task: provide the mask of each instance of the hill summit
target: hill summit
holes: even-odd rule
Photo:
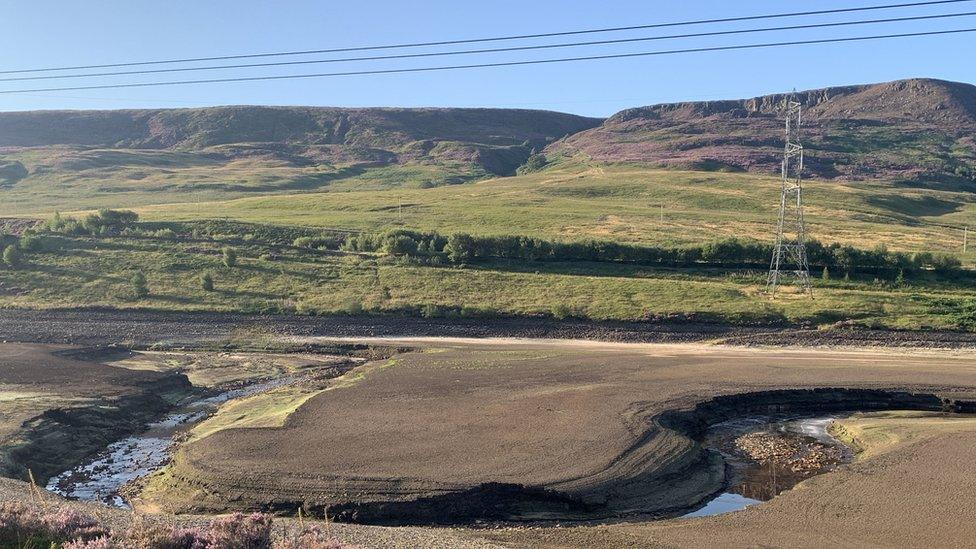
[[[808,174],[826,178],[912,178],[935,175],[970,175],[976,152],[973,133],[976,128],[976,86],[930,79],[913,79],[870,85],[835,87],[793,93],[793,97],[804,105],[803,143],[808,150]],[[616,114],[597,127],[574,134],[549,147],[547,153],[569,155],[581,154],[600,162],[643,162],[667,167],[775,172],[779,166],[783,136],[782,112],[788,94],[775,94],[750,99],[675,103],[627,109]]]

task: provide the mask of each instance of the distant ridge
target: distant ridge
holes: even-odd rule
[[[151,109],[96,111],[40,111],[0,113],[0,190],[36,188],[84,180],[100,193],[153,191],[157,185],[238,196],[243,193],[338,188],[337,181],[354,176],[375,177],[364,188],[387,188],[405,185],[435,186],[515,174],[520,168],[544,169],[548,161],[566,157],[603,163],[626,162],[673,169],[744,171],[774,175],[779,169],[783,135],[781,108],[786,95],[774,94],[749,99],[672,103],[626,109],[605,120],[541,110],[454,108],[364,108],[235,106],[183,109]],[[807,177],[899,181],[914,184],[961,184],[976,188],[976,86],[933,79],[911,79],[877,84],[836,87],[798,92],[794,95],[805,105],[802,138],[807,150]],[[222,166],[226,174],[198,168],[205,165]],[[370,176],[369,170],[399,168]],[[173,171],[197,166],[195,173]],[[527,163],[534,153],[545,153]]]
[[[965,173],[976,154],[973,132],[976,127],[976,86],[932,79],[912,79],[869,85],[836,87],[798,92],[794,96],[805,105],[804,141],[809,150],[809,174],[826,178],[917,177]],[[549,154],[582,155],[601,162],[644,162],[668,167],[776,172],[782,141],[781,107],[786,95],[774,94],[750,99],[675,103],[627,109],[616,114],[597,127],[574,134],[547,148]]]
[[[142,149],[172,149],[198,151],[214,148],[214,154],[280,155],[284,159],[304,159],[310,162],[370,162],[393,163],[402,161],[446,158],[478,164],[491,173],[509,174],[527,158],[534,148],[542,148],[550,141],[600,124],[599,119],[546,111],[506,109],[277,107],[253,106],[228,106],[190,109],[152,109],[97,111],[37,111],[0,113],[0,147],[38,147],[55,146]]]

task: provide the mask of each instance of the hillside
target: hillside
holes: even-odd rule
[[[795,93],[795,97],[805,106],[802,141],[807,149],[807,175],[823,178],[862,179],[904,179],[922,182],[964,182],[976,179],[976,86],[928,79],[913,79],[879,84],[828,88]],[[782,117],[783,95],[768,95],[754,99],[666,104],[624,110],[607,119],[602,125],[574,134],[546,148],[547,155],[580,155],[598,162],[637,162],[670,168],[776,173],[779,168],[783,136]]]
[[[107,201],[116,206],[232,197],[258,193],[331,189],[339,180],[354,188],[381,188],[404,185],[430,187],[513,173],[531,154],[557,138],[595,126],[600,120],[553,112],[509,109],[433,109],[278,107],[235,106],[210,108],[101,111],[48,111],[0,113],[0,188],[8,207],[31,211],[70,207],[95,207]]]
[[[239,106],[205,108],[98,111],[0,112],[0,215],[48,215],[51,211],[205,202],[275,194],[424,189],[533,172],[550,173],[556,165],[576,164],[585,167],[625,163],[652,169],[738,172],[768,175],[778,172],[782,145],[782,94],[750,99],[666,104],[623,110],[605,121],[555,112],[506,109],[269,107]],[[829,88],[796,93],[805,108],[803,141],[807,149],[806,174],[813,178],[886,183],[967,192],[976,189],[976,86],[924,79]]]

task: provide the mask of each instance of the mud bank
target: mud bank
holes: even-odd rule
[[[23,434],[18,442],[8,449],[0,471],[0,475],[25,480],[30,470],[39,484],[46,484],[50,477],[83,462],[102,451],[110,444],[146,429],[147,425],[173,408],[175,402],[191,394],[193,389],[186,375],[174,373],[142,385],[142,393],[111,398],[76,407],[60,407],[46,411],[23,424]]]

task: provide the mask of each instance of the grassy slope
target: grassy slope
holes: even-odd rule
[[[265,158],[240,158],[220,159],[201,153],[159,150],[94,149],[89,150],[56,147],[0,153],[0,162],[20,162],[31,174],[9,186],[0,185],[0,216],[19,216],[46,215],[56,210],[93,209],[104,207],[127,207],[178,202],[200,202],[279,193],[317,192],[354,189],[369,190],[454,184],[488,177],[488,173],[474,164],[461,162],[411,163],[381,166],[353,162],[302,166]]]
[[[520,234],[563,239],[598,238],[629,242],[672,244],[696,243],[734,236],[761,239],[769,239],[780,185],[777,178],[756,175],[713,172],[669,171],[633,165],[605,165],[572,161],[532,174],[433,189],[410,189],[256,197],[222,202],[154,206],[139,209],[145,219],[192,220],[219,217],[259,222],[348,228],[373,231],[400,226],[398,206],[402,203],[402,224],[411,228],[443,232],[460,231],[485,234]],[[940,190],[900,187],[885,182],[848,182],[810,181],[805,195],[810,235],[823,241],[848,243],[867,248],[882,242],[892,249],[914,251],[961,251],[962,235],[958,227],[976,222],[976,195],[962,190]]]
[[[974,305],[969,288],[911,285],[896,289],[868,282],[819,281],[815,299],[785,294],[772,301],[758,293],[763,280],[762,273],[732,275],[690,271],[675,272],[602,264],[534,264],[530,267],[499,264],[466,269],[407,265],[359,255],[328,255],[293,249],[274,248],[275,258],[266,255],[273,250],[256,242],[239,248],[239,265],[227,268],[221,264],[219,243],[110,238],[96,240],[66,240],[63,250],[31,253],[26,264],[17,270],[0,270],[0,306],[55,307],[94,305],[189,310],[293,311],[324,314],[363,309],[375,312],[417,312],[428,304],[447,309],[506,314],[549,314],[562,305],[575,315],[598,319],[639,319],[647,315],[696,314],[699,318],[743,322],[791,321],[824,324],[847,318],[881,326],[955,328],[973,315]],[[146,273],[151,293],[146,299],[136,299],[129,280],[135,269]],[[200,272],[213,272],[217,291],[205,292],[198,281]]]
[[[772,302],[759,296],[762,273],[679,272],[602,264],[497,264],[465,269],[397,264],[370,257],[327,255],[264,245],[258,239],[241,248],[241,264],[231,269],[220,264],[220,242],[114,239],[69,239],[65,250],[30,254],[27,265],[17,270],[0,270],[0,306],[52,307],[82,305],[187,309],[299,311],[324,314],[356,309],[360,304],[368,311],[417,313],[426,306],[506,314],[547,314],[557,309],[596,319],[638,319],[650,315],[694,314],[700,317],[742,322],[785,320],[823,324],[845,319],[892,327],[966,328],[974,308],[968,287],[919,283],[896,290],[866,281],[822,283],[815,300],[784,296]],[[194,220],[221,217],[264,223],[352,228],[371,231],[400,226],[399,203],[404,227],[495,234],[524,234],[560,239],[599,238],[630,242],[677,244],[707,241],[730,236],[768,239],[779,182],[776,178],[744,174],[658,170],[646,167],[566,161],[534,174],[437,188],[284,194],[222,201],[148,206],[139,209],[145,220]],[[881,182],[815,182],[808,186],[810,232],[816,238],[870,247],[880,242],[899,250],[958,250],[962,241],[956,226],[976,221],[975,198],[967,192],[899,187]],[[130,278],[135,269],[146,272],[152,293],[147,299],[133,299]],[[197,278],[205,269],[215,273],[217,292],[203,292]],[[660,204],[666,204],[663,222],[660,217]]]

